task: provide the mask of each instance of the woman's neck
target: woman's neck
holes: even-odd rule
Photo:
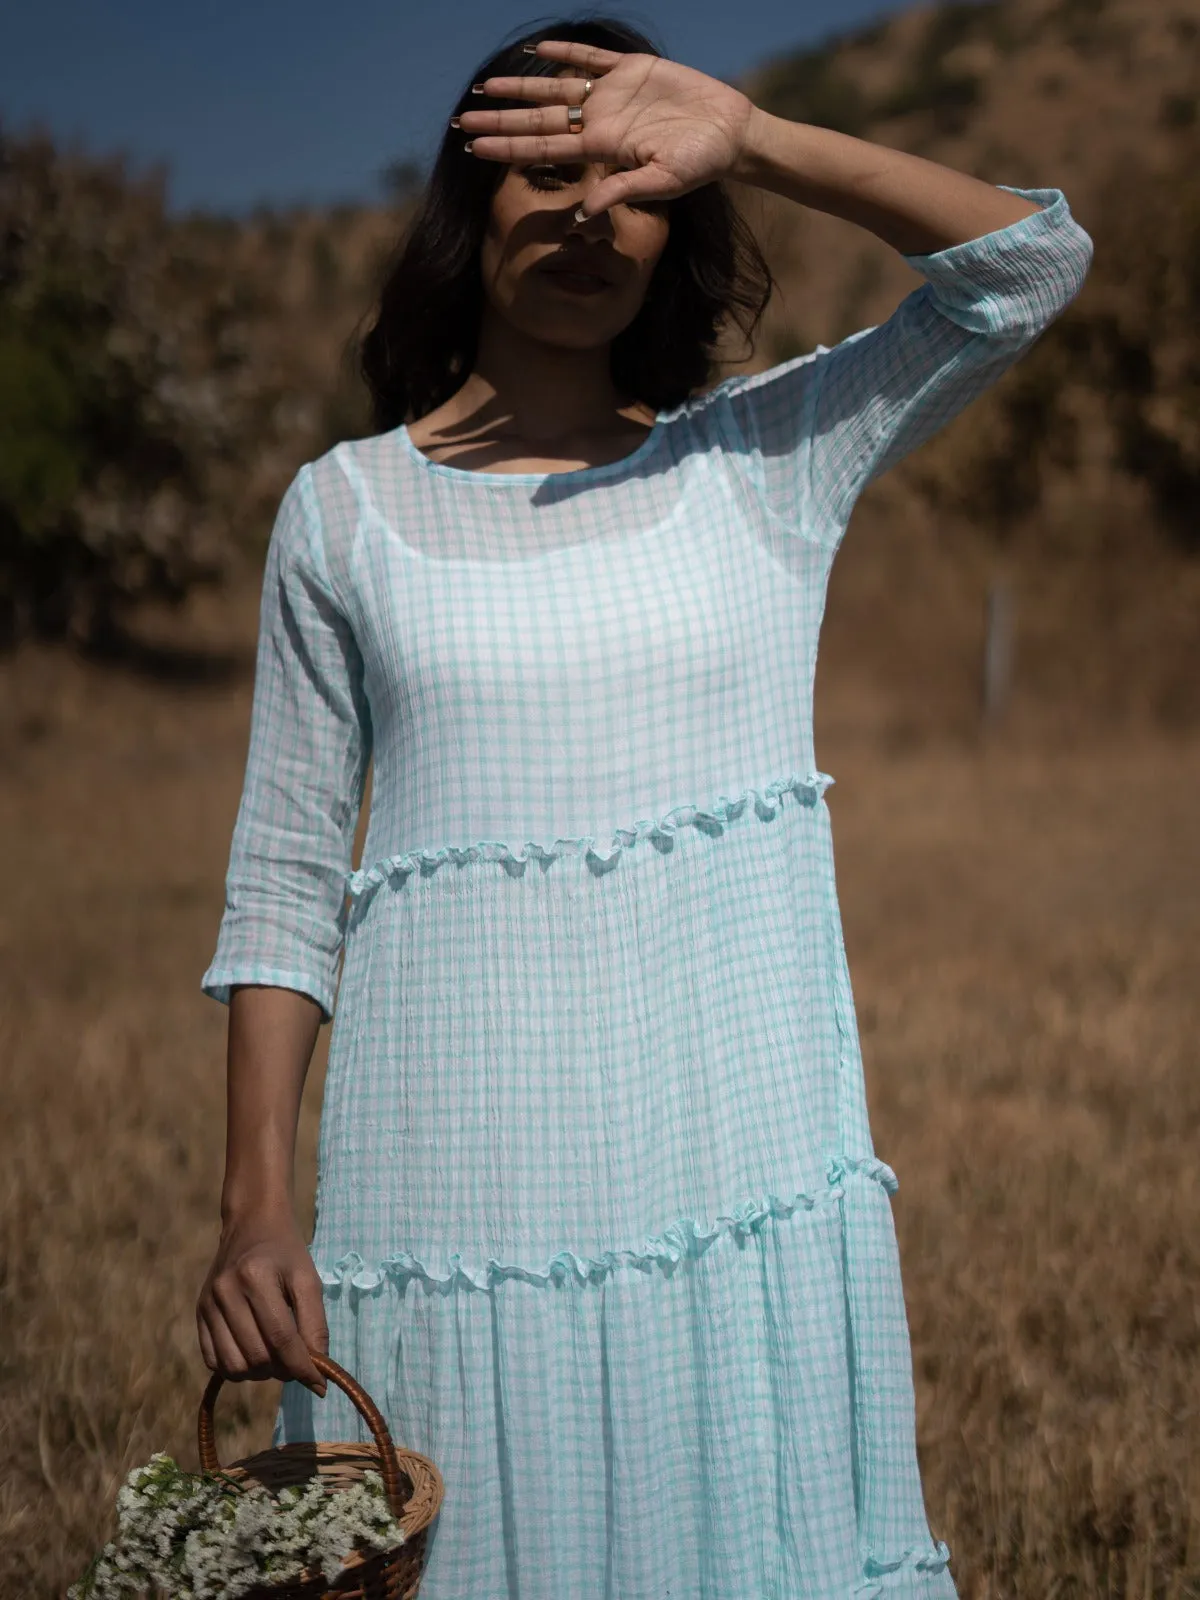
[[[474,368],[462,387],[429,418],[442,435],[462,429],[478,438],[504,439],[526,449],[544,448],[550,453],[611,434],[628,438],[631,423],[649,426],[655,418],[650,408],[622,397],[612,383],[609,346],[573,350],[536,341],[503,319],[484,314]]]

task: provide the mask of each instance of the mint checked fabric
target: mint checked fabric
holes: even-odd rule
[[[926,280],[883,325],[752,377],[736,377],[667,414],[625,460],[564,474],[503,474],[432,464],[400,429],[338,446],[300,471],[282,500],[267,559],[249,756],[217,949],[202,985],[219,1000],[246,982],[300,989],[335,1017],[324,1102],[314,1259],[325,1284],[333,1354],[367,1386],[401,1441],[440,1464],[447,1495],[430,1543],[421,1600],[833,1600],[954,1596],[946,1547],[930,1536],[917,1469],[910,1348],[889,1199],[897,1180],[872,1147],[812,718],[814,661],[829,569],[859,492],[1001,376],[1080,289],[1092,248],[1057,189],[1022,192],[1043,208],[1011,227],[911,263]],[[363,1436],[349,1403],[287,1385],[276,1441]],[[371,759],[373,794],[363,866],[350,870],[354,825]]]

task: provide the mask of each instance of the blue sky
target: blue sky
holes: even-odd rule
[[[461,81],[510,29],[560,9],[504,0],[323,0],[8,0],[3,0],[0,59],[0,124],[17,132],[37,123],[98,153],[126,152],[135,168],[166,162],[172,206],[245,211],[259,202],[281,205],[379,197],[379,171],[392,159],[427,161]],[[818,0],[732,4],[727,0],[656,0],[651,4],[606,8],[655,32],[675,59],[730,79],[765,58],[901,8],[903,0]]]

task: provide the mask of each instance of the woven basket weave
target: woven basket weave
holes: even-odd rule
[[[198,1415],[198,1446],[202,1470],[238,1483],[257,1482],[273,1493],[306,1483],[316,1475],[332,1487],[350,1488],[370,1468],[380,1473],[390,1507],[404,1533],[404,1542],[392,1550],[367,1556],[351,1556],[332,1588],[318,1571],[304,1578],[257,1589],[246,1600],[413,1600],[418,1595],[427,1529],[439,1510],[444,1490],[440,1473],[431,1459],[394,1446],[386,1422],[370,1397],[340,1365],[325,1356],[312,1356],[316,1369],[345,1392],[371,1430],[373,1442],[299,1443],[271,1448],[223,1468],[215,1444],[214,1408],[223,1380],[215,1375],[206,1388]]]

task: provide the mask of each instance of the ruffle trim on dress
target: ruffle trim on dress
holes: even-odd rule
[[[937,1542],[932,1548],[907,1550],[898,1557],[889,1560],[869,1555],[864,1565],[863,1580],[852,1590],[852,1600],[881,1600],[890,1592],[910,1592],[909,1578],[914,1574],[935,1575],[944,1571],[950,1562],[950,1551],[945,1543]]]
[[[457,1253],[448,1258],[446,1273],[438,1273],[406,1251],[369,1264],[358,1252],[348,1252],[329,1268],[317,1266],[322,1283],[330,1289],[374,1292],[389,1282],[399,1285],[415,1279],[444,1294],[456,1289],[488,1291],[503,1280],[519,1279],[539,1288],[573,1279],[580,1284],[599,1283],[619,1269],[674,1271],[682,1259],[700,1257],[719,1239],[731,1237],[740,1243],[759,1232],[769,1219],[786,1220],[798,1212],[813,1210],[843,1195],[846,1180],[854,1176],[878,1183],[889,1195],[895,1193],[899,1183],[892,1169],[876,1158],[838,1156],[827,1162],[827,1189],[816,1194],[798,1193],[788,1200],[769,1194],[760,1202],[748,1202],[730,1215],[718,1216],[707,1229],[691,1218],[682,1218],[637,1248],[611,1250],[598,1257],[583,1258],[569,1251],[558,1252],[542,1269],[490,1259],[482,1270],[471,1271]]]
[[[582,856],[591,871],[599,876],[617,866],[622,855],[644,839],[664,853],[672,849],[679,829],[690,826],[715,837],[750,809],[763,822],[775,819],[786,795],[792,793],[801,804],[814,806],[834,780],[827,774],[813,772],[803,778],[793,775],[776,779],[762,788],[748,788],[735,798],[719,797],[706,808],[693,803],[676,806],[658,818],[640,820],[630,827],[616,829],[607,844],[602,844],[593,836],[559,837],[548,846],[529,840],[518,850],[500,841],[481,841],[468,845],[416,850],[393,855],[347,875],[349,895],[358,899],[390,880],[402,882],[417,871],[427,876],[447,864],[461,865],[482,861],[499,862],[511,876],[522,876],[531,861],[545,868],[553,861],[567,855]]]

